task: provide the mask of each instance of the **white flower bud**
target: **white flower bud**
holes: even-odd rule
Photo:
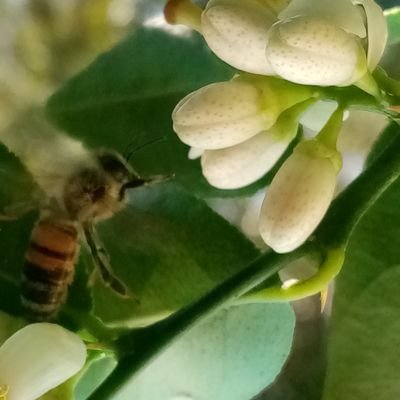
[[[365,53],[361,45],[360,39],[356,35],[347,32],[327,20],[312,16],[303,16],[279,22],[270,31],[270,35],[266,53],[267,57],[276,73],[283,78],[296,83],[325,86],[336,85],[348,85],[357,80],[366,73],[367,67]]]
[[[210,0],[202,15],[201,31],[209,47],[223,60],[234,67],[244,71],[262,75],[278,76],[295,83],[324,86],[345,86],[354,84],[374,95],[376,91],[368,73],[374,70],[383,53],[387,38],[387,27],[385,18],[381,9],[373,0],[293,0],[289,2],[285,0],[275,2],[271,0]]]
[[[263,108],[261,93],[256,87],[249,83],[236,80],[228,82],[216,83],[204,87],[190,94],[180,101],[174,110],[172,116],[174,130],[183,142],[193,147],[208,149],[218,149],[232,146],[245,141],[251,137],[273,125],[278,115],[276,108],[273,103],[267,107]]]
[[[270,132],[264,131],[243,143],[225,149],[217,150],[205,151],[201,160],[203,174],[209,183],[214,186],[221,189],[234,189],[243,187],[256,181],[268,172],[272,168],[282,155],[286,149],[292,138],[284,140],[280,140]]]
[[[193,147],[192,146],[189,150],[188,157],[190,160],[194,160],[200,158],[204,152],[204,149]]]
[[[355,4],[360,4],[364,9],[366,17],[367,23],[366,22],[368,33],[368,51],[367,49],[368,67],[369,71],[373,71],[376,67],[382,56],[385,48],[388,36],[388,31],[386,19],[381,8],[372,0],[355,0]]]
[[[264,241],[275,251],[281,253],[290,252],[305,242],[320,222],[325,214],[333,197],[338,169],[334,162],[323,153],[307,151],[301,143],[286,161],[275,176],[269,188],[260,213],[260,233]]]
[[[301,16],[317,17],[328,21],[337,27],[354,34],[363,39],[366,35],[366,30],[363,17],[358,8],[353,4],[351,0],[335,0],[334,2],[331,0],[292,0],[290,3],[278,16],[281,21],[288,20]]]
[[[65,381],[74,375],[83,367],[86,357],[86,348],[81,339],[76,335],[55,324],[43,323],[37,323],[29,325],[15,333],[0,348],[0,384],[8,386],[9,390],[6,400],[34,400]]]
[[[204,37],[211,50],[221,59],[234,67],[244,71],[258,74],[273,75],[274,73],[268,61],[265,56],[265,49],[267,41],[267,36],[269,28],[276,22],[277,16],[276,11],[268,7],[267,2],[264,3],[256,0],[210,0],[203,14],[201,29]]]
[[[180,101],[175,108],[172,115],[174,130],[182,141],[192,147],[209,150],[223,149],[242,143],[261,132],[270,129],[275,123],[280,115],[286,110],[313,97],[314,89],[307,86],[294,84],[277,78],[243,74],[228,82],[215,83],[204,87],[190,94]]]

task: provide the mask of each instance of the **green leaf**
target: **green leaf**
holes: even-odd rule
[[[87,399],[112,371],[115,367],[117,363],[115,356],[113,354],[95,351],[89,353],[88,359],[84,368],[79,374],[78,380],[75,386],[74,393],[74,400],[83,400]]]
[[[19,160],[2,145],[0,145],[0,179],[1,183],[0,188],[0,211],[5,207],[10,206],[29,201],[32,197],[32,193],[34,189],[35,185],[31,177]]]
[[[172,129],[171,113],[178,101],[192,91],[212,82],[229,80],[235,72],[213,56],[199,36],[195,34],[189,37],[178,37],[156,29],[148,29],[137,31],[110,51],[97,58],[88,68],[72,79],[49,99],[46,110],[54,123],[94,147],[98,146],[112,148],[126,154],[133,150],[132,161],[135,167],[142,175],[158,174],[174,174],[177,181],[190,191],[202,196],[224,197],[250,194],[266,184],[264,180],[240,190],[225,191],[212,188],[202,176],[199,160],[189,160],[187,155],[189,148],[180,141]]]
[[[20,294],[19,286],[21,273],[25,260],[25,253],[28,248],[30,234],[36,215],[30,214],[15,221],[0,221],[0,239],[2,256],[0,262],[0,283],[1,287],[0,294],[0,309],[14,315],[21,315]]]
[[[374,143],[369,153],[366,161],[365,166],[368,167],[374,163],[381,155],[391,144],[396,137],[400,133],[398,124],[394,123],[390,123],[382,132]]]
[[[400,181],[396,181],[385,193],[370,210],[356,229],[349,244],[345,264],[336,284],[330,340],[328,346],[328,364],[324,400],[350,400],[369,399],[390,400],[400,397],[400,386],[398,378],[400,367],[400,355],[399,351],[400,341],[398,333],[400,329],[400,305],[398,294],[400,248],[397,244],[400,236],[400,211],[399,207]]]
[[[395,43],[400,42],[400,7],[394,7],[394,8],[387,10],[386,11],[386,18],[388,26],[388,40],[387,45],[391,45]]]
[[[50,391],[44,395],[40,397],[40,400],[86,400],[107,377],[115,367],[117,363],[115,356],[111,352],[95,351],[89,351],[84,368],[77,374],[72,377],[65,382]]]
[[[376,3],[380,5],[383,9],[387,9],[395,6],[398,5],[398,0],[377,0]]]
[[[132,327],[146,325],[165,317],[204,294],[213,287],[244,267],[260,253],[252,245],[240,232],[211,210],[204,202],[189,195],[172,184],[168,183],[133,190],[129,209],[115,216],[112,220],[106,221],[98,226],[99,233],[111,258],[111,263],[115,272],[129,287],[140,303],[133,299],[127,300],[119,298],[99,282],[94,289],[94,311],[106,324]]]
[[[254,396],[274,380],[281,369],[290,351],[294,325],[294,316],[289,304],[254,304],[251,305],[234,306],[219,312],[210,319],[188,331],[135,376],[113,399],[118,400],[126,399],[147,400],[161,399],[180,400],[247,400]]]
[[[12,335],[17,331],[22,328],[25,324],[21,319],[17,318],[14,317],[6,313],[0,311],[0,346]]]
[[[67,382],[61,385],[47,393],[39,398],[41,400],[74,400],[73,393],[73,382],[71,381],[67,381]]]
[[[75,400],[74,396],[75,378],[76,377],[72,377],[65,382],[53,389],[48,392],[39,398],[39,400]]]

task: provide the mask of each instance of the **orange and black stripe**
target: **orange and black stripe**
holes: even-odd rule
[[[41,321],[53,318],[66,298],[68,287],[72,281],[74,272],[74,267],[78,252],[78,230],[71,224],[62,223],[52,220],[40,220],[35,226],[31,235],[30,245],[26,255],[26,261],[22,278],[22,305],[28,317],[32,320]]]

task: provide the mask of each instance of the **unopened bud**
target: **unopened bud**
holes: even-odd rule
[[[309,149],[309,142],[304,142],[297,147],[294,152],[285,162],[275,176],[269,188],[260,213],[260,233],[264,241],[275,251],[281,253],[289,252],[303,244],[315,229],[325,214],[333,198],[338,170],[332,159],[318,149],[314,152]]]

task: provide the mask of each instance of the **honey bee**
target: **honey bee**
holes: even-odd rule
[[[50,320],[56,316],[67,297],[68,288],[73,281],[74,271],[79,255],[80,239],[84,238],[91,252],[94,265],[94,273],[100,276],[105,284],[122,297],[132,297],[124,283],[114,275],[109,264],[109,259],[96,233],[95,226],[96,222],[110,218],[125,207],[126,192],[129,189],[164,180],[165,177],[158,176],[143,180],[119,153],[107,150],[89,151],[78,142],[64,135],[54,136],[47,136],[52,141],[45,147],[46,135],[36,135],[23,145],[13,138],[3,137],[3,143],[20,158],[40,187],[39,204],[40,215],[33,229],[22,274],[21,291],[22,306],[28,319],[36,321]],[[53,156],[59,157],[54,164],[64,169],[57,174],[49,173],[53,168],[45,163],[54,161]],[[28,154],[33,148],[36,154]],[[57,154],[50,154],[55,149]]]

